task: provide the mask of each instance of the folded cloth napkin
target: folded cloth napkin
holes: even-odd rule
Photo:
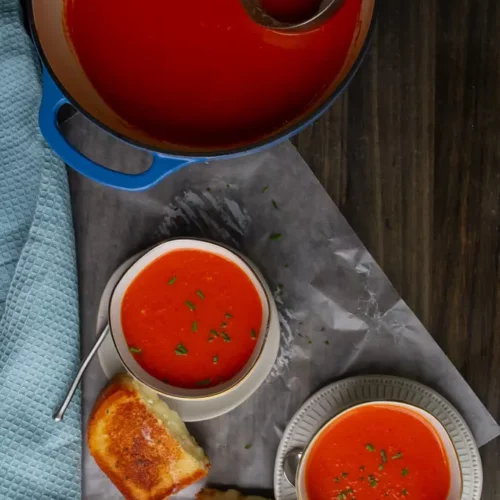
[[[79,394],[75,397],[62,423],[53,423],[52,416],[79,361],[78,302],[73,232],[65,167],[46,146],[38,130],[37,115],[41,94],[39,69],[35,52],[23,26],[18,0],[0,0],[0,500],[71,500],[80,498],[80,463],[81,439]]]

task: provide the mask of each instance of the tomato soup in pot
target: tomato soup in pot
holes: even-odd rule
[[[240,372],[249,360],[257,344],[263,319],[263,308],[259,293],[245,272],[233,262],[219,255],[202,250],[186,249],[171,251],[156,259],[137,275],[125,292],[121,308],[121,318],[124,335],[130,351],[135,359],[144,370],[157,379],[175,387],[190,389],[215,386],[230,380]]]
[[[211,150],[243,145],[266,137],[299,118],[327,97],[344,64],[358,25],[362,0],[345,0],[341,8],[319,28],[307,33],[291,34],[274,32],[256,24],[251,20],[238,0],[167,0],[66,0],[65,22],[67,35],[85,73],[100,96],[125,122],[157,139],[183,148]]]

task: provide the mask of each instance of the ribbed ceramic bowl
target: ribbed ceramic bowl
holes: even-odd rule
[[[129,373],[141,382],[160,394],[174,399],[197,400],[216,398],[228,394],[240,385],[255,368],[256,363],[260,356],[268,337],[271,305],[273,300],[271,292],[263,277],[254,267],[250,267],[243,256],[234,250],[219,244],[205,240],[193,239],[173,239],[155,246],[141,257],[126,271],[113,290],[109,306],[109,322],[111,335],[121,361]],[[122,303],[127,289],[139,274],[149,265],[157,259],[168,253],[177,250],[198,250],[208,252],[222,257],[234,263],[246,274],[256,289],[262,305],[262,320],[256,344],[251,356],[241,371],[229,380],[213,387],[192,389],[181,388],[167,384],[155,378],[142,368],[131,353],[124,334],[121,315]]]

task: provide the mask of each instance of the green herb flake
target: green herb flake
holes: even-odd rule
[[[364,471],[365,470],[365,466],[363,465],[362,464],[359,468],[360,471]]]
[[[272,200],[272,204],[275,209],[279,209],[278,206],[277,202],[274,200]]]
[[[133,354],[138,354],[142,353],[142,349],[136,347],[130,346],[132,347],[129,347],[130,352],[135,353]]]
[[[339,477],[335,477],[334,480],[335,482],[339,483],[340,482],[340,478]]]
[[[231,319],[233,318],[232,314],[228,313],[224,313],[226,314],[224,315],[226,319]]]
[[[201,300],[205,300],[205,296],[201,290],[197,290],[196,293]]]
[[[401,493],[403,496],[407,496],[408,495],[408,491],[406,489],[402,489]]]
[[[256,329],[251,329],[250,335],[252,339],[256,339],[257,338],[257,334],[255,330]]]
[[[191,329],[193,333],[196,333],[198,329],[198,322],[196,321],[195,320],[192,324]]]
[[[177,278],[176,276],[172,276],[168,282],[169,287],[170,286],[174,284],[176,282]]]
[[[176,348],[175,351],[176,354],[180,356],[184,356],[188,354],[188,349],[181,343],[179,343]]]
[[[326,340],[323,342],[327,345],[329,345],[329,341],[327,340]]]
[[[252,448],[252,444],[251,443],[247,443],[244,447],[246,451],[247,450]]]
[[[349,495],[353,494],[354,492],[352,488],[349,488],[345,490],[345,493]]]
[[[208,338],[208,342],[213,342],[215,339],[216,338],[211,336]]]
[[[203,379],[203,380],[196,382],[196,386],[202,387],[205,386],[209,385],[211,383],[211,379]]]
[[[281,233],[272,233],[269,237],[270,240],[278,240],[282,237]]]
[[[270,186],[266,186],[262,189],[262,193],[266,193],[268,191],[269,187]]]
[[[211,329],[210,332],[210,334],[214,335],[216,337],[220,336],[219,335],[218,331],[214,329]]]
[[[230,184],[226,184],[226,188],[230,188]]]
[[[382,460],[383,465],[384,464],[387,463],[387,455],[385,451],[386,450],[381,450],[380,452]]]
[[[400,452],[398,452],[398,453],[392,456],[392,460],[398,460],[403,458],[403,454]]]
[[[231,338],[226,332],[222,332],[221,334],[224,341],[224,342],[228,343],[231,342]]]
[[[369,486],[372,488],[373,488],[377,487],[378,483],[378,481],[376,480],[370,480]]]
[[[185,301],[186,306],[192,311],[195,311],[196,309],[195,303],[194,305],[193,303],[189,301]]]
[[[221,323],[221,328],[223,328],[223,329],[227,327],[228,326],[226,322],[222,322],[224,323]]]
[[[381,471],[385,470],[384,469],[384,465],[382,464],[381,464],[378,466],[378,470]]]
[[[408,468],[403,468],[401,472],[401,474],[404,478],[405,477],[409,474],[409,472]]]
[[[347,497],[345,493],[344,492],[340,492],[337,496],[338,499],[341,500],[345,500]]]
[[[347,478],[348,477],[348,473],[347,472],[343,472],[342,474],[342,478]]]
[[[213,358],[213,364],[217,364],[219,359],[218,355],[215,355]]]
[[[373,452],[375,451],[375,447],[370,443],[367,443],[365,447],[366,447],[366,448],[369,452]]]

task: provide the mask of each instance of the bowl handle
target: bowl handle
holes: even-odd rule
[[[50,146],[65,163],[83,175],[95,181],[110,187],[131,191],[140,191],[145,190],[159,183],[163,178],[184,166],[193,163],[193,159],[174,158],[157,152],[152,152],[153,162],[148,170],[139,174],[128,174],[111,170],[88,159],[70,145],[59,129],[57,118],[60,108],[69,101],[55,83],[45,67],[43,73],[43,93],[39,116],[39,123],[41,131],[47,142]]]

